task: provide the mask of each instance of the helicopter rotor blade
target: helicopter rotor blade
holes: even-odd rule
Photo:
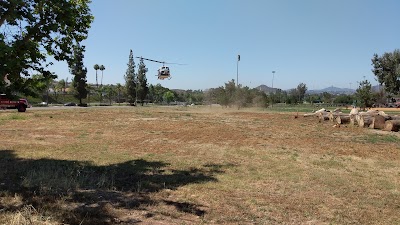
[[[173,63],[166,62],[164,61],[160,61],[149,59],[142,57],[134,57],[137,58],[149,61],[160,63],[164,64],[177,65],[186,65],[188,64]]]
[[[142,57],[135,57],[137,58],[146,60],[159,63],[165,64],[165,62],[163,62],[155,60],[149,59]]]
[[[171,63],[165,62],[165,64],[178,65],[189,65],[187,64],[173,63]]]

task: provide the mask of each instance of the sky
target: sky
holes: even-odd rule
[[[400,48],[400,1],[396,0],[218,0],[112,0],[93,0],[90,6],[94,21],[89,31],[88,38],[82,43],[86,48],[84,63],[88,70],[87,79],[89,83],[95,83],[97,73],[93,68],[94,64],[105,65],[103,84],[125,83],[124,78],[131,48],[135,57],[142,57],[162,61],[187,65],[169,65],[172,77],[170,80],[157,80],[156,73],[161,64],[145,61],[148,70],[147,77],[149,84],[158,84],[171,89],[183,89],[202,90],[221,86],[238,76],[239,84],[253,88],[262,84],[285,90],[297,87],[301,83],[305,83],[309,90],[320,89],[332,86],[355,89],[360,81],[368,79],[374,86],[377,82],[372,72],[371,59],[374,53],[380,55]],[[65,62],[58,62],[51,68],[61,79],[72,78]],[[102,72],[98,71],[99,83]],[[237,55],[241,56],[239,63]],[[135,58],[135,64],[140,61]]]

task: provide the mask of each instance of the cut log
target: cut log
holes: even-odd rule
[[[319,116],[315,113],[307,113],[302,116],[304,117],[315,117]]]
[[[379,115],[379,112],[381,111],[375,110],[370,110],[366,112],[359,112],[360,115],[368,115],[372,116]]]
[[[320,108],[322,109],[315,111],[315,113],[326,112],[328,111],[324,108]]]
[[[372,122],[373,117],[372,116],[364,115],[359,115],[359,120],[357,121],[360,128],[361,127],[365,128],[369,127]]]
[[[358,115],[356,114],[350,114],[350,125],[353,126],[358,125],[357,118]]]
[[[375,129],[382,129],[380,130],[384,129],[385,125],[385,121],[386,121],[388,117],[385,118],[385,116],[379,115],[375,115],[372,119],[372,123],[370,124],[370,128]]]
[[[335,122],[336,124],[336,118],[341,115],[347,115],[342,113],[329,112],[329,119],[331,122]]]
[[[400,120],[400,116],[398,115],[392,115],[390,119],[391,120]]]
[[[338,124],[349,124],[350,122],[350,115],[338,115],[336,118],[337,125]]]
[[[387,131],[393,131],[398,132],[400,129],[400,120],[389,120],[385,121],[385,123],[384,130]]]
[[[329,113],[325,112],[320,112],[319,114],[318,112],[319,122],[320,122],[324,121],[329,120]]]

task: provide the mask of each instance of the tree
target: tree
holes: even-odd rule
[[[169,104],[174,100],[175,96],[173,92],[171,91],[167,91],[166,93],[165,91],[163,98],[164,96],[164,98],[168,105]]]
[[[70,64],[69,66],[71,74],[74,76],[73,82],[74,92],[74,97],[78,98],[81,106],[82,104],[82,99],[86,98],[88,93],[87,88],[87,82],[86,78],[87,70],[85,66],[84,68],[83,61],[84,56],[83,54],[84,50],[84,46],[80,46],[78,43],[78,45],[74,47],[74,53],[73,60]]]
[[[298,98],[300,103],[303,102],[305,94],[307,90],[307,88],[306,84],[302,83],[301,83],[297,86],[296,91],[297,89]]]
[[[342,95],[339,95],[335,98],[333,102],[336,104],[345,104],[349,105],[353,103],[354,101],[354,100],[353,96],[344,94],[340,94]]]
[[[254,93],[255,91],[256,93],[252,100],[253,105],[257,107],[268,107],[268,97],[266,93],[257,89],[253,89]]]
[[[322,95],[322,100],[323,102],[328,104],[332,104],[333,100],[333,95],[331,93],[327,92],[323,92]]]
[[[114,85],[108,85],[106,86],[105,87],[105,92],[107,97],[109,101],[109,104],[112,105],[112,100],[117,93],[116,88]]]
[[[33,71],[46,77],[56,78],[56,75],[52,73],[47,69],[47,65],[53,64],[47,56],[52,56],[54,60],[71,62],[73,57],[73,46],[87,38],[87,34],[93,19],[89,6],[90,0],[59,0],[55,1],[41,0],[12,0],[8,1],[0,1],[0,91],[9,93],[15,90],[29,95],[29,90],[25,88],[33,83],[30,74]],[[5,87],[3,80],[4,76],[8,74],[8,78],[11,82],[11,86]]]
[[[52,77],[46,77],[40,74],[34,74],[36,75],[32,75],[31,89],[34,96],[38,96],[38,95],[42,97],[42,100],[46,101],[48,104],[49,98],[49,89],[53,81]],[[45,99],[44,97],[45,95]]]
[[[133,52],[134,51],[130,50],[129,59],[127,66],[128,66],[125,76],[124,76],[126,84],[125,84],[127,96],[128,98],[128,102],[131,103],[135,102],[136,96],[136,88],[135,69],[135,65],[133,56]]]
[[[164,98],[164,94],[169,91],[170,91],[169,89],[164,87],[160,84],[156,84],[158,85],[150,85],[149,90],[149,100],[154,101],[152,102],[158,103],[163,102]]]
[[[118,104],[120,104],[121,100],[120,101],[121,95],[121,93],[123,89],[123,86],[119,83],[117,83],[116,86],[116,88],[118,96]]]
[[[289,92],[287,96],[286,101],[289,104],[297,104],[299,101],[299,93],[297,88],[295,89],[293,89],[289,90]]]
[[[364,80],[359,83],[359,86],[357,90],[356,91],[356,96],[360,101],[362,105],[364,108],[369,107],[371,107],[373,102],[373,98],[372,87],[369,81],[368,80]]]
[[[91,100],[90,101],[90,96],[91,96],[93,92],[94,94],[95,89],[92,85],[87,85],[87,93],[88,91],[87,96],[87,101],[89,105]]]
[[[390,93],[395,95],[400,93],[400,50],[397,49],[390,53],[385,53],[381,56],[374,54],[372,61],[371,59],[373,68],[372,71],[377,78],[380,85],[384,84],[386,92]]]
[[[94,68],[96,72],[96,86],[98,89],[98,77],[97,72],[100,68],[98,64],[96,64],[95,63]]]
[[[137,96],[141,102],[142,107],[143,106],[144,100],[146,97],[148,93],[148,86],[147,81],[146,74],[148,70],[145,65],[144,62],[143,58],[140,59],[140,60],[137,77]]]
[[[230,105],[235,101],[236,94],[235,96],[236,89],[235,80],[233,79],[227,83],[225,83],[225,90],[226,96],[226,100],[229,106]]]
[[[99,67],[99,71],[100,69],[102,73],[101,81],[101,85],[99,86],[102,86],[103,74],[103,72],[105,69],[104,65],[100,65]]]
[[[62,80],[59,80],[56,86],[57,86],[57,90],[58,88],[63,94],[63,100],[65,100],[66,86],[66,81],[64,79],[60,79]]]

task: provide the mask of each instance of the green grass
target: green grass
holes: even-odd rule
[[[373,134],[369,134],[363,137],[362,136],[362,140],[367,143],[375,144],[380,143],[400,143],[400,138],[394,135],[389,135]]]
[[[315,105],[305,104],[290,105],[282,104],[276,104],[271,107],[271,105],[269,108],[265,109],[266,111],[281,112],[294,112],[305,113],[309,113],[313,112],[322,108],[324,108],[327,110],[332,111],[336,109],[336,108],[340,108],[344,113],[349,113],[351,109],[347,109],[344,107],[336,107],[325,105],[319,105],[313,104]]]
[[[7,117],[0,117],[1,120],[6,120],[4,121],[9,120],[25,120],[26,118],[26,117],[20,114],[12,114]]]

